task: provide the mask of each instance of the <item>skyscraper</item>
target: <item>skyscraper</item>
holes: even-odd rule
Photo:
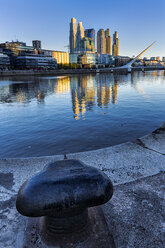
[[[76,50],[76,40],[77,28],[76,19],[74,18],[72,18],[70,24],[70,34],[69,39],[70,53],[74,53]]]
[[[95,43],[95,30],[93,29],[85,29],[85,37],[87,37],[94,41]]]
[[[85,37],[88,38],[90,46],[89,48],[88,46],[88,51],[95,52],[95,30],[93,29],[86,29],[85,32]]]
[[[119,41],[117,31],[115,31],[115,33],[113,35],[113,56],[119,56]]]
[[[97,33],[97,52],[100,54],[106,54],[106,41],[104,29],[100,29]]]
[[[81,42],[84,37],[84,29],[82,25],[82,22],[79,22],[76,36],[76,51],[81,51]]]
[[[106,45],[106,54],[112,55],[112,39],[109,33],[110,32],[109,29],[106,29],[105,31]]]

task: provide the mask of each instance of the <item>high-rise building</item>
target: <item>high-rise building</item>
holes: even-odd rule
[[[33,40],[32,43],[33,47],[38,50],[41,49],[41,41],[39,40]]]
[[[112,55],[112,39],[109,33],[110,33],[109,29],[106,29],[105,31],[106,45],[106,54]]]
[[[84,29],[82,25],[82,22],[79,22],[77,30],[76,39],[76,51],[81,51],[81,42],[84,37]]]
[[[90,38],[94,43],[95,41],[95,30],[93,29],[85,29],[85,37],[86,37]]]
[[[88,48],[87,46],[87,51],[95,52],[95,30],[93,29],[86,29],[84,33],[85,35],[86,40],[88,40],[89,46]]]
[[[86,29],[85,32],[82,23],[80,21],[77,28],[76,23],[77,22],[75,18],[73,18],[71,19],[70,28],[70,44],[69,42],[70,48],[70,54],[84,52],[90,52],[94,53],[95,51],[95,30],[93,29]]]
[[[115,33],[113,35],[113,56],[119,56],[119,41],[117,31],[115,31]]]
[[[95,48],[94,43],[91,39],[92,38],[84,37],[81,41],[81,51],[84,52],[90,52],[94,53],[95,52]]]
[[[76,40],[77,28],[76,19],[74,18],[72,18],[70,24],[70,34],[69,39],[70,53],[74,53],[76,50]]]
[[[97,33],[97,52],[100,54],[106,54],[106,41],[104,29],[100,29]]]

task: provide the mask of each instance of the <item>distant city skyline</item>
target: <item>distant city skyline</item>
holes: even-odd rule
[[[136,55],[148,45],[157,40],[156,44],[143,56],[147,57],[158,56],[162,57],[165,56],[165,45],[164,18],[165,0],[140,0],[136,1],[126,0],[118,0],[114,2],[108,1],[90,1],[84,0],[82,4],[74,0],[70,1],[38,0],[34,1],[30,0],[27,2],[20,0],[0,0],[1,11],[0,20],[1,25],[0,32],[0,43],[17,39],[25,42],[29,45],[31,45],[31,40],[42,40],[42,46],[46,49],[60,50],[67,51],[69,32],[69,27],[70,19],[74,16],[78,22],[83,22],[83,26],[88,29],[94,28],[96,32],[100,29],[105,29],[109,28],[112,35],[117,29],[120,39],[120,55],[126,55],[131,56]]]

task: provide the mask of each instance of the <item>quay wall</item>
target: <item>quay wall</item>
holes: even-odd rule
[[[109,73],[107,72],[116,73],[128,73],[127,69],[109,68],[102,68],[100,69],[63,69],[44,71],[26,70],[14,70],[4,71],[0,71],[0,77],[13,76],[48,76],[52,75],[57,76],[71,74],[79,74],[104,73]],[[131,71],[139,71],[144,70],[142,71],[159,70],[165,70],[165,67],[135,67],[131,69],[133,70]]]

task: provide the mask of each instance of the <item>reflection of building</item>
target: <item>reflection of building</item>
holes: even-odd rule
[[[95,104],[95,88],[93,84],[93,76],[89,75],[89,76],[84,75],[77,78],[75,77],[71,77],[71,88],[72,102],[74,117],[76,119],[80,119],[78,118],[84,117],[85,112],[86,114],[86,109],[90,110]]]
[[[100,108],[108,107],[108,106],[110,102],[111,96],[111,85],[110,80],[111,82],[111,77],[108,75],[102,75],[97,78],[97,103]]]
[[[74,118],[78,119],[82,116],[84,116],[85,112],[89,110],[92,110],[93,106],[96,105],[96,89],[95,85],[96,83],[95,78],[97,81],[97,105],[101,108],[107,107],[110,103],[111,95],[111,84],[110,82],[112,78],[108,75],[99,75],[98,78],[94,77],[90,75],[88,76],[84,75],[79,77],[77,82],[76,77],[72,78],[71,76],[71,85],[72,103],[74,115]]]
[[[114,105],[117,101],[118,87],[118,82],[116,76],[114,80],[113,74],[98,74],[94,76],[92,75],[82,75],[69,77],[67,76],[63,77],[51,78],[47,80],[44,78],[40,78],[36,77],[33,84],[29,84],[28,78],[26,83],[16,83],[6,86],[0,87],[0,102],[21,102],[23,103],[31,101],[31,99],[36,99],[38,104],[43,103],[47,96],[53,94],[60,94],[64,93],[69,96],[71,94],[73,114],[75,119],[79,119],[84,118],[86,113],[93,110],[94,106],[98,106],[100,108],[108,108],[111,100]],[[122,76],[122,82],[124,79]],[[125,79],[128,81],[128,78]]]
[[[99,107],[101,108],[108,107],[110,101],[111,95],[111,90],[110,86],[100,85],[97,88],[97,102]]]
[[[44,103],[45,96],[44,92],[38,91],[37,95],[37,99],[39,103]]]
[[[112,103],[115,104],[117,103],[118,91],[118,83],[117,79],[114,79],[114,83],[112,87]]]
[[[119,41],[117,31],[115,31],[115,33],[113,35],[113,56],[119,56]]]
[[[65,76],[67,77],[63,77],[59,78],[61,77],[58,78],[58,82],[54,90],[55,93],[65,93],[70,92],[70,77],[69,77]]]

